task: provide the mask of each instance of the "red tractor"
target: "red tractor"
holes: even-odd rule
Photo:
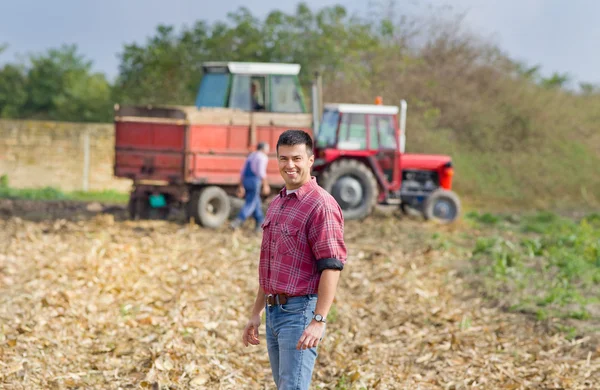
[[[345,219],[359,219],[368,216],[376,204],[398,204],[405,213],[408,207],[419,210],[425,218],[442,222],[452,222],[460,215],[460,200],[452,190],[453,167],[450,156],[411,154],[404,153],[405,137],[406,102],[402,101],[402,110],[395,106],[348,104],[325,104],[324,110],[319,130],[315,138],[315,160],[313,171],[320,185],[333,195],[342,208]]]

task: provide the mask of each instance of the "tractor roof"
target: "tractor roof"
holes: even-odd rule
[[[376,114],[393,115],[398,114],[399,110],[397,106],[372,105],[362,104],[326,104],[323,108],[330,110],[336,110],[342,113],[372,114]]]
[[[268,75],[274,74],[275,75],[298,75],[301,66],[299,64],[283,63],[271,63],[249,62],[207,62],[203,63],[203,68],[226,68],[230,73],[237,74]]]

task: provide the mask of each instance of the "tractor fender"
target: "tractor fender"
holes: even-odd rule
[[[374,156],[359,157],[351,156],[340,156],[326,163],[324,159],[316,159],[312,169],[317,168],[319,169],[312,172],[319,182],[319,180],[325,171],[327,171],[327,167],[342,160],[354,160],[370,168],[374,175],[378,185],[380,191],[386,190],[385,181],[383,172],[380,170],[378,165]],[[318,164],[316,160],[320,160]]]

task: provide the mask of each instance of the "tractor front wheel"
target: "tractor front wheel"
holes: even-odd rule
[[[359,161],[348,159],[343,159],[335,162],[323,173],[320,179],[320,183],[323,188],[333,196],[340,206],[343,212],[344,218],[348,220],[365,218],[371,213],[377,201],[378,195],[378,187],[374,175],[368,167]]]
[[[209,186],[192,192],[188,206],[188,217],[193,217],[196,223],[204,227],[211,228],[216,228],[222,225],[228,218],[230,213],[231,205],[228,195],[222,188],[215,186]]]
[[[450,223],[454,221],[459,217],[461,209],[460,199],[454,192],[441,189],[437,189],[431,193],[429,197],[425,201],[423,207],[423,215],[425,219],[443,223]]]

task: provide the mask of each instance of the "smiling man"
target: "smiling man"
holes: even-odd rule
[[[250,318],[244,329],[242,338],[245,346],[259,344],[258,332],[262,312],[266,307],[266,341],[273,377],[278,390],[297,389],[308,389],[317,355],[317,346],[325,334],[326,318],[332,304],[340,275],[348,256],[343,237],[344,222],[341,209],[332,196],[320,187],[311,175],[311,170],[314,160],[312,139],[308,133],[300,130],[286,130],[279,138],[277,145],[279,171],[285,182],[285,187],[269,206],[264,223],[259,268],[259,288]]]

